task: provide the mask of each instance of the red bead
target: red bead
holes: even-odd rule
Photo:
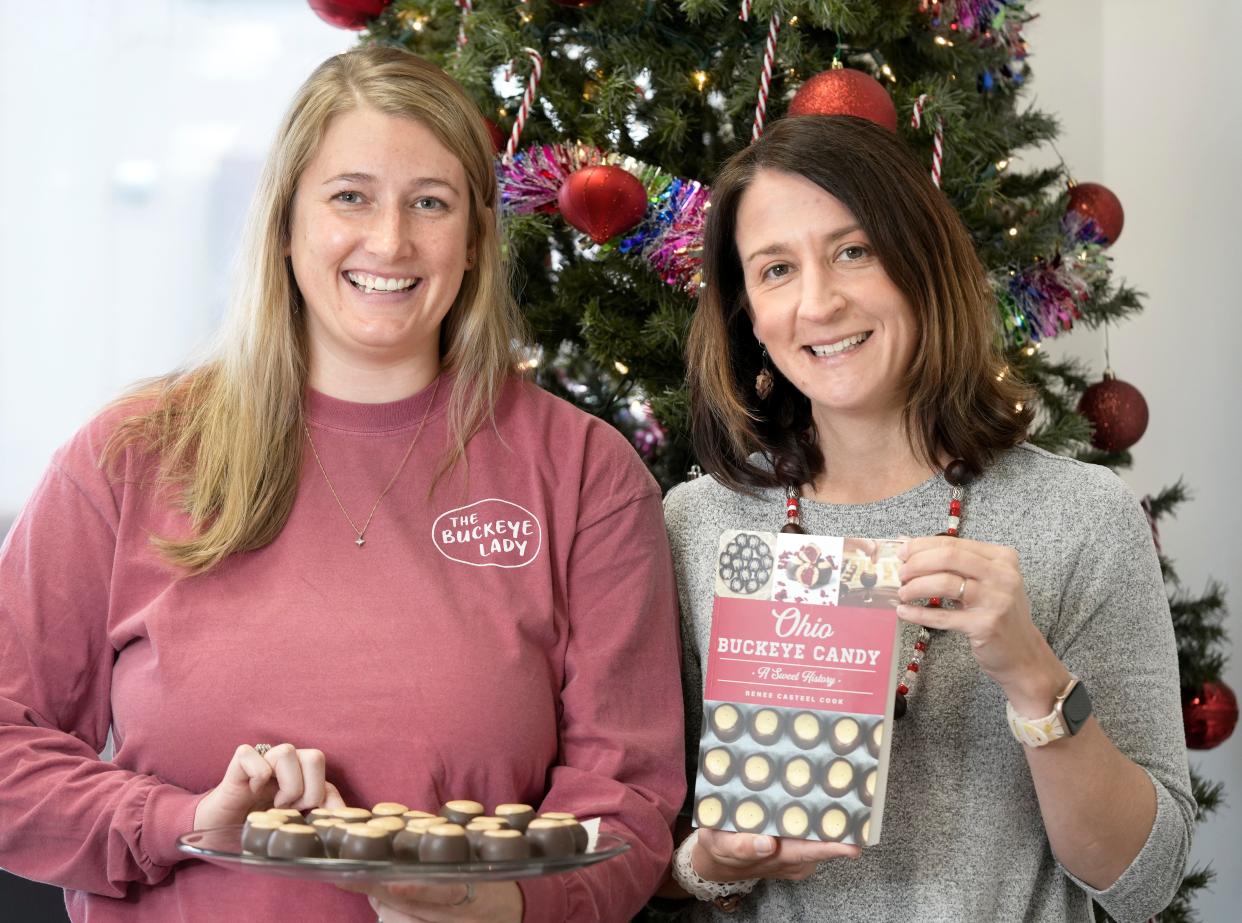
[[[962,507],[960,500],[955,499],[950,501],[950,515],[955,516],[960,516]]]
[[[907,669],[912,672],[918,673],[920,668],[918,662],[913,661],[908,664]]]
[[[897,687],[897,691],[898,695],[904,696],[908,694],[909,690],[908,686],[904,683],[899,683]]]
[[[949,527],[951,528],[946,529],[945,534],[952,537],[956,537],[958,534],[958,530],[955,528]]]
[[[931,608],[940,608],[942,603],[941,597],[931,597],[928,601],[927,605]]]
[[[914,643],[914,648],[919,651],[926,651],[927,647],[926,643],[922,641],[918,641]]]

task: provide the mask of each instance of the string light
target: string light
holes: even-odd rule
[[[629,374],[629,368],[623,363],[619,361],[614,362],[614,367],[618,373],[624,376]]]
[[[1006,169],[1010,162],[1006,159],[1002,159],[996,162],[996,168],[998,171],[1002,171]]]
[[[944,46],[953,47],[954,43],[950,40],[942,36],[938,35],[934,37],[934,42],[939,45]]]
[[[1024,408],[1024,402],[1017,402],[1014,406],[1015,412],[1021,412]]]
[[[996,381],[1000,382],[1004,380],[1007,375],[1009,371],[1009,367],[1005,365],[996,376]]]
[[[1008,231],[1009,236],[1016,237],[1018,233],[1018,229],[1015,227],[1011,227]]]
[[[524,24],[529,24],[533,19],[533,14],[524,9],[518,11],[519,20]]]
[[[798,17],[799,16],[795,15],[790,17],[788,24],[790,26],[796,26],[798,22]]]
[[[710,79],[709,74],[703,70],[696,70],[691,76],[698,90],[702,93]]]
[[[886,63],[881,66],[881,72],[892,82],[896,83],[896,78],[890,66]]]

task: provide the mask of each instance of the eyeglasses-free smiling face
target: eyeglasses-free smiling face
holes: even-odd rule
[[[917,326],[909,302],[886,273],[856,218],[843,203],[803,176],[780,171],[760,169],[740,199],[736,219],[735,241],[742,265],[754,334],[766,347],[775,367],[810,400],[816,420],[842,414],[860,417],[899,418],[906,397],[904,379],[915,352]]]
[[[333,117],[314,156],[300,178],[294,195],[289,245],[294,275],[305,304],[312,374],[331,368],[385,368],[415,362],[438,362],[439,327],[458,294],[464,273],[471,263],[469,190],[463,165],[423,123],[361,107]]]

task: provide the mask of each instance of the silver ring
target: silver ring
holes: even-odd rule
[[[272,745],[268,743],[258,743],[254,748],[260,756],[264,756],[272,749]]]
[[[957,595],[957,599],[960,605],[964,606],[965,604],[964,596],[967,584],[967,578],[963,577],[962,579],[961,586]]]
[[[456,907],[463,906],[472,903],[475,899],[475,895],[474,884],[467,882],[466,885],[466,892],[462,899],[447,906]]]

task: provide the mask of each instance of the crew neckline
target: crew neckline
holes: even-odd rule
[[[321,428],[352,432],[385,432],[398,431],[420,425],[425,418],[429,421],[441,415],[446,405],[453,386],[453,379],[448,373],[442,373],[423,389],[410,396],[395,401],[379,403],[366,403],[349,401],[329,396],[308,386],[304,398],[304,413],[308,424]]]
[[[834,512],[840,514],[858,514],[879,511],[902,504],[933,488],[937,482],[944,483],[947,489],[949,485],[944,481],[942,472],[935,472],[923,481],[899,493],[886,498],[857,504],[828,502],[800,496],[799,501],[803,507]]]

